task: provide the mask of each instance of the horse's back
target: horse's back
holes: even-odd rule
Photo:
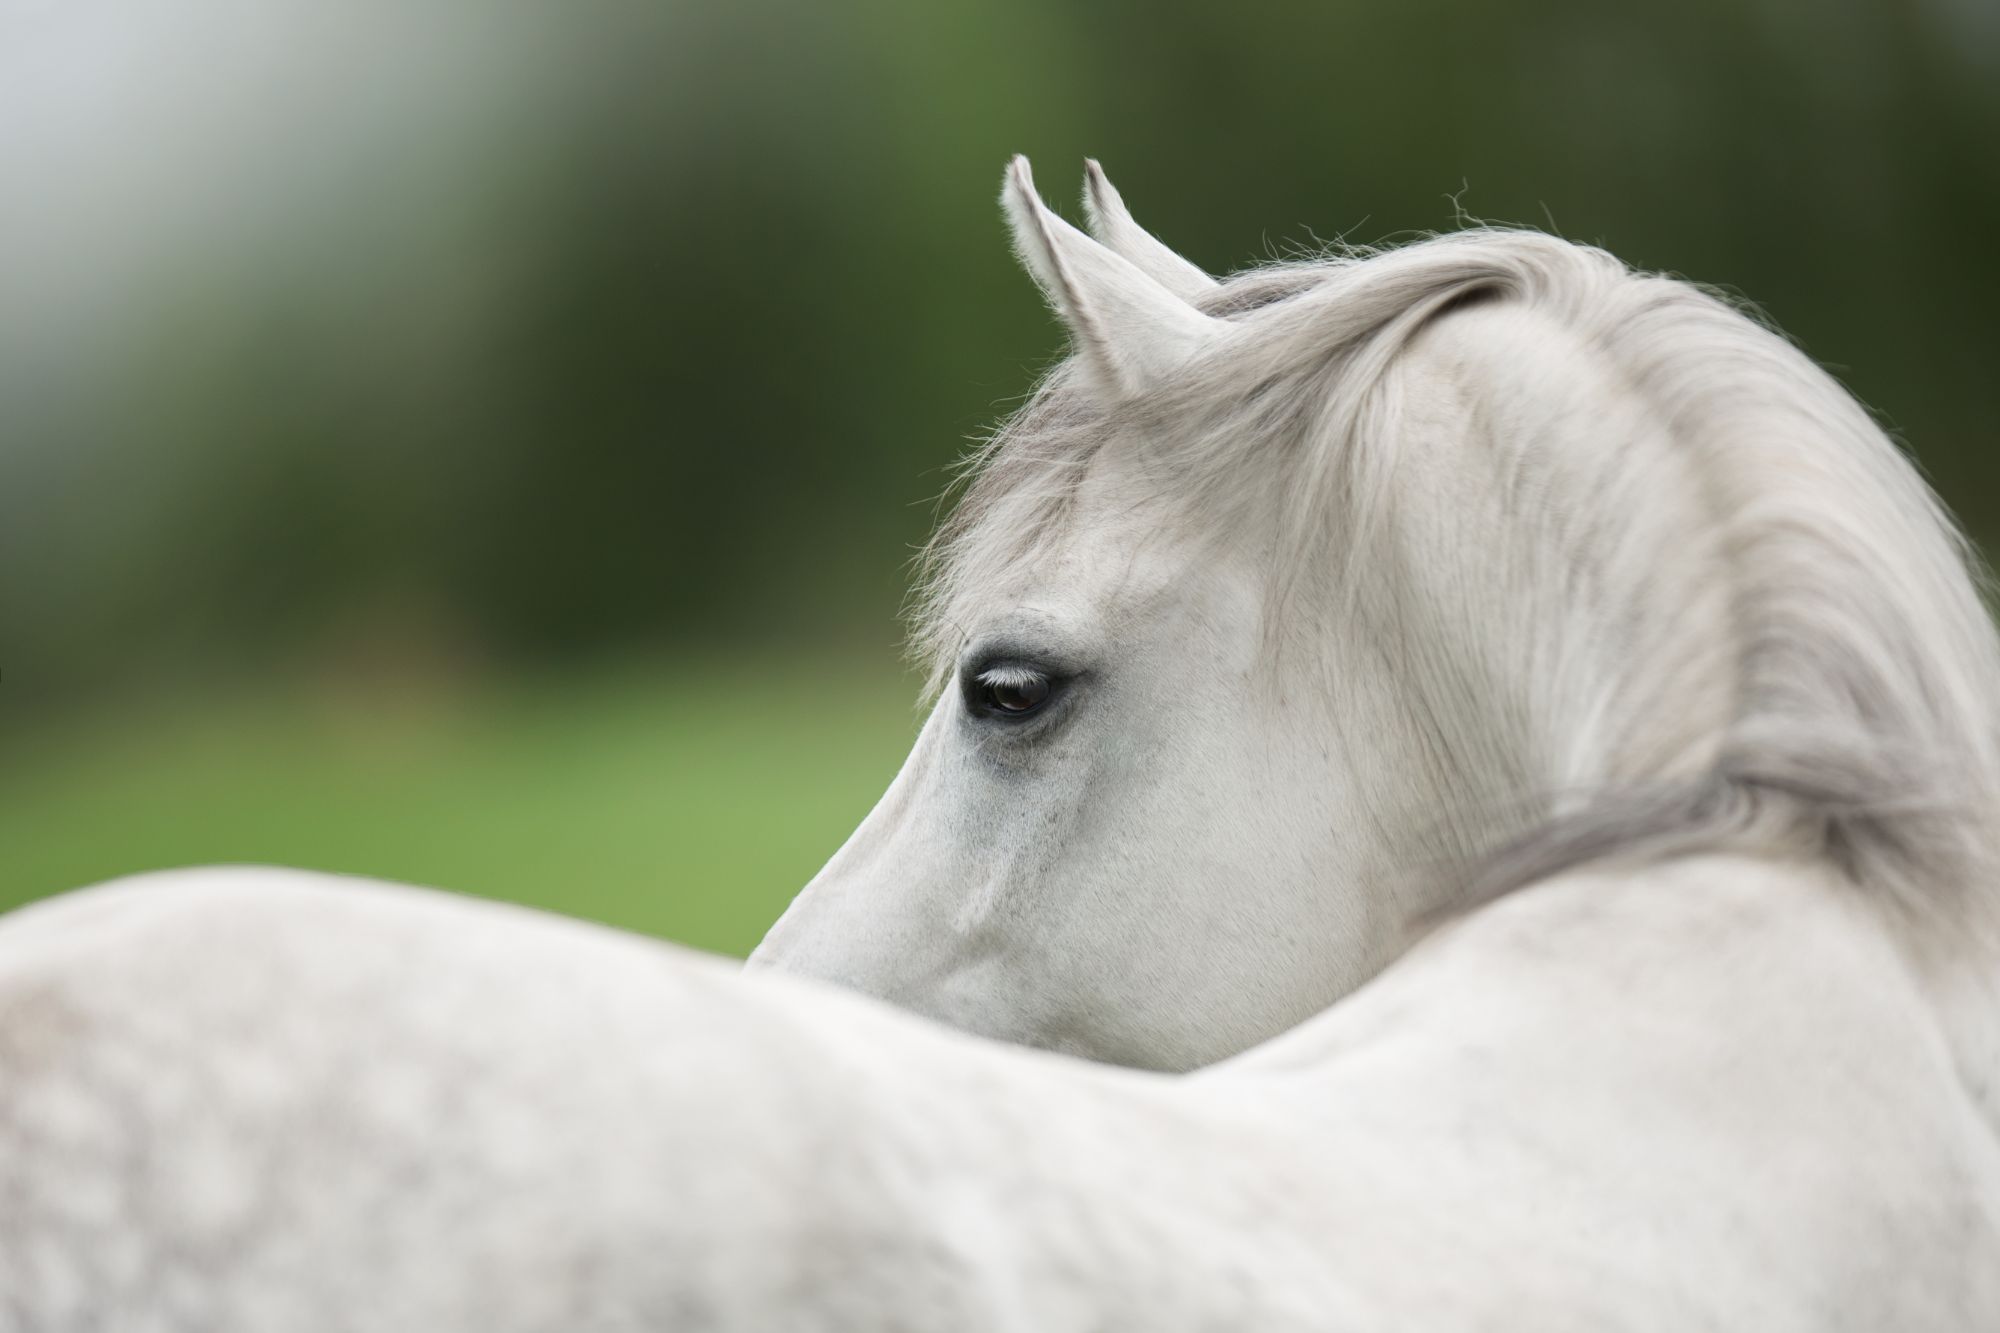
[[[274,869],[180,871],[82,891],[0,919],[0,1330],[110,1327],[523,1329],[700,1326],[718,1317],[717,1301],[748,1303],[730,1315],[755,1323],[756,1293],[811,1278],[787,1262],[811,1248],[779,1243],[788,1227],[837,1209],[840,1199],[813,1199],[827,1139],[845,1121],[824,1059],[785,1060],[761,1030],[800,1032],[814,997],[800,987],[742,987],[724,963],[596,926],[428,891]]]
[[[1196,1206],[1214,1164],[1227,1197],[1241,1158],[1289,1157],[1282,1147],[1239,1143],[1240,1125],[1163,1095],[1165,1080],[980,1041],[808,981],[756,976],[656,943],[528,912],[409,889],[271,871],[178,874],[85,892],[0,922],[0,1331],[183,1327],[211,1330],[425,1329],[432,1333],[683,1328],[842,1330],[1216,1327],[1215,1302],[1266,1327],[1291,1327],[1329,1275],[1285,1270],[1279,1259],[1297,1249]]]

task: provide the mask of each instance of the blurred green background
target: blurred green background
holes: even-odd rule
[[[1059,338],[1007,253],[994,199],[1006,155],[1030,153],[1045,189],[1070,211],[1083,156],[1102,157],[1143,222],[1219,272],[1342,237],[1367,242],[1477,218],[1539,225],[1750,296],[1899,430],[1977,537],[2000,540],[1993,297],[2000,292],[2000,7],[1987,0],[1426,0],[1213,4],[1125,0],[433,3],[0,0],[0,907],[121,872],[201,861],[272,861],[398,877],[550,906],[727,951],[745,951],[886,785],[914,731],[916,686],[896,658],[905,566],[963,445],[1019,398]]]

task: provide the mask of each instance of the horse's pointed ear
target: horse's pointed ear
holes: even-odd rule
[[[1008,168],[1001,196],[1018,254],[1068,328],[1077,351],[1111,394],[1128,397],[1146,391],[1229,331],[1229,324],[1201,313],[1129,261],[1052,214],[1036,193],[1026,158],[1016,156]]]
[[[1118,192],[1095,159],[1087,159],[1084,198],[1090,233],[1100,242],[1185,301],[1194,302],[1219,285],[1215,279],[1159,241],[1135,221]]]

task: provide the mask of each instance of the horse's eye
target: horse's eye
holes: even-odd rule
[[[975,677],[971,694],[976,709],[988,715],[1015,718],[1032,714],[1046,702],[1053,692],[1052,682],[1046,674],[1030,668],[1009,665],[989,668]]]

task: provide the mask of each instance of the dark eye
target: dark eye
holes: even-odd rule
[[[1054,691],[1053,682],[1047,674],[1032,668],[1014,665],[999,665],[982,670],[970,682],[968,701],[976,712],[989,716],[1019,718],[1033,714],[1045,704]]]

